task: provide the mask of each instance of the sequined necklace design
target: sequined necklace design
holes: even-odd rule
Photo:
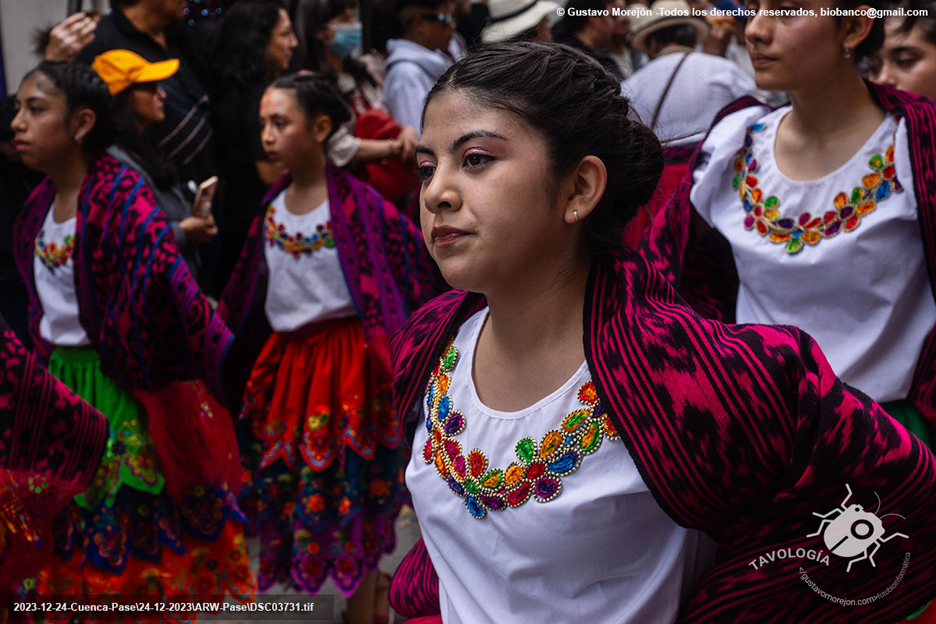
[[[771,242],[785,245],[785,251],[790,254],[797,254],[807,245],[816,245],[825,238],[830,238],[842,231],[851,232],[860,225],[862,217],[871,214],[880,202],[903,190],[895,175],[894,158],[895,129],[893,138],[883,157],[879,153],[872,156],[868,163],[871,171],[862,177],[860,186],[856,186],[849,193],[841,192],[835,196],[832,207],[819,216],[806,212],[794,218],[780,213],[780,199],[774,195],[769,195],[760,187],[757,176],[759,164],[754,151],[754,134],[763,131],[766,126],[763,122],[748,127],[743,146],[734,164],[736,174],[732,182],[733,188],[738,191],[745,213],[744,227],[768,238]]]
[[[34,253],[47,268],[53,272],[58,267],[65,265],[73,254],[74,248],[74,234],[66,235],[61,246],[53,242],[47,244],[44,239],[45,233],[44,227],[40,231],[36,239],[35,244]]]
[[[484,519],[489,511],[499,511],[524,504],[531,496],[541,503],[549,502],[561,493],[562,479],[578,469],[584,457],[595,452],[604,439],[618,439],[619,435],[609,417],[601,408],[593,381],[588,381],[579,388],[577,397],[584,407],[573,411],[564,418],[559,428],[548,431],[539,443],[531,437],[522,438],[513,448],[519,461],[511,463],[506,469],[490,467],[486,454],[476,448],[465,455],[460,442],[455,437],[465,429],[465,416],[455,408],[448,390],[459,353],[451,340],[429,380],[426,395],[426,426],[429,436],[422,453],[425,463],[434,464],[439,475],[456,495],[462,498],[469,513],[476,519]]]
[[[315,232],[310,235],[303,235],[300,231],[293,235],[286,232],[284,225],[275,220],[276,210],[271,203],[265,214],[265,236],[271,247],[275,246],[298,259],[302,254],[309,255],[324,248],[331,249],[336,247],[330,220],[324,225],[318,225]]]

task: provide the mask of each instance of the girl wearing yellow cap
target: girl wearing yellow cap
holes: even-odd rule
[[[198,210],[193,212],[192,204],[183,192],[175,165],[149,140],[146,129],[165,120],[165,104],[166,94],[158,82],[175,74],[180,66],[177,58],[152,64],[130,50],[111,50],[97,57],[92,66],[104,80],[115,99],[115,115],[119,129],[114,146],[108,149],[109,154],[141,175],[153,191],[160,206],[170,219],[177,243],[189,269],[197,279],[199,262],[196,246],[212,241],[218,230],[212,215],[203,218]]]

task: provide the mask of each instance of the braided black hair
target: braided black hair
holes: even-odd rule
[[[86,155],[92,157],[102,154],[113,144],[117,133],[117,127],[114,117],[114,104],[107,85],[93,69],[86,65],[73,62],[44,60],[24,76],[24,80],[38,73],[47,78],[54,90],[65,97],[67,114],[70,115],[81,109],[86,108],[94,112],[96,120],[93,127],[84,138],[82,145]]]
[[[329,137],[343,124],[351,119],[351,113],[328,79],[320,75],[309,73],[298,73],[284,76],[273,82],[269,89],[282,89],[293,90],[296,95],[296,99],[310,121],[319,115],[326,115],[332,120],[332,128]]]

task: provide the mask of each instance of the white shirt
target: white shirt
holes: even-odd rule
[[[75,216],[59,224],[54,221],[54,207],[49,209],[42,228],[37,238],[34,250],[34,274],[37,292],[43,313],[39,327],[41,337],[54,345],[67,347],[89,345],[90,341],[79,321],[79,310],[74,279],[74,267],[70,251],[63,251],[75,243],[76,220]],[[43,258],[57,265],[52,267],[43,262]]]
[[[498,511],[488,511],[482,520],[470,515],[464,499],[452,492],[433,464],[424,462],[423,451],[428,438],[423,400],[423,415],[418,424],[406,477],[425,543],[440,580],[441,613],[445,623],[566,622],[653,624],[674,622],[680,602],[713,562],[714,543],[703,534],[677,526],[655,502],[621,439],[605,438],[597,449],[582,458],[579,468],[561,478],[560,495],[542,504],[532,497],[521,504]],[[488,468],[506,468],[518,459],[514,446],[527,436],[540,443],[548,431],[558,429],[566,415],[583,408],[577,392],[591,378],[585,362],[563,386],[525,410],[508,413],[490,409],[479,400],[471,375],[476,342],[487,313],[486,308],[470,318],[460,329],[454,342],[459,354],[448,392],[454,407],[465,416],[465,429],[454,436],[466,455],[473,449],[481,449],[489,460]]]
[[[691,144],[701,140],[722,108],[742,96],[755,94],[756,88],[753,79],[731,61],[709,54],[692,52],[679,69],[660,110],[654,132],[665,145],[676,147]],[[684,55],[683,53],[669,53],[652,60],[622,83],[622,93],[631,100],[634,109],[642,122],[649,126],[669,80]]]
[[[703,144],[703,165],[696,169],[690,198],[699,215],[729,240],[741,281],[736,310],[738,323],[785,324],[798,326],[816,339],[838,376],[880,402],[906,398],[923,342],[936,322],[936,307],[929,284],[914,193],[906,125],[889,116],[847,163],[824,177],[810,181],[791,181],[776,166],[774,147],[777,125],[790,108],[786,107],[765,115],[763,109],[744,110],[726,117]],[[765,123],[764,129],[753,133],[758,184],[766,196],[777,196],[781,215],[796,217],[807,211],[814,219],[833,209],[839,192],[851,193],[872,170],[869,161],[875,154],[883,155],[896,138],[894,154],[896,177],[903,189],[878,202],[874,211],[864,215],[855,230],[840,233],[791,255],[784,247],[745,227],[746,212],[733,186],[734,164],[748,127],[758,122]]]
[[[361,139],[355,136],[355,128],[358,117],[371,109],[378,109],[383,110],[382,93],[379,88],[366,81],[360,84],[350,74],[342,73],[338,75],[337,82],[339,90],[351,100],[353,115],[351,119],[336,130],[334,134],[327,140],[326,150],[328,159],[335,167],[343,167],[349,163],[357,153],[360,147]]]
[[[273,330],[279,332],[296,330],[312,322],[348,317],[355,314],[355,308],[340,263],[331,230],[329,203],[327,200],[310,212],[300,216],[289,212],[286,208],[283,191],[274,199],[265,219],[265,257],[269,272],[265,312]]]

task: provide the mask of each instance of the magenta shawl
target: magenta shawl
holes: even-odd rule
[[[48,533],[50,521],[72,497],[86,488],[95,473],[107,441],[107,420],[41,367],[0,318],[0,531],[7,543],[0,551],[0,590],[36,572],[45,562],[44,556],[51,542]]]
[[[586,291],[583,334],[587,362],[599,396],[659,506],[680,525],[705,531],[718,541],[718,559],[680,611],[679,622],[767,623],[874,622],[897,621],[936,594],[936,458],[915,438],[885,414],[877,404],[838,381],[814,340],[795,328],[726,324],[696,316],[645,258],[631,251],[597,258]],[[430,374],[448,338],[484,302],[479,295],[451,291],[422,308],[392,343],[397,411],[407,416],[403,430],[411,442],[417,407]],[[826,513],[842,504],[848,484],[855,494],[851,500],[873,511],[881,497],[880,517],[893,512],[905,518],[885,518],[886,533],[901,532],[910,537],[886,542],[874,556],[876,567],[860,561],[846,574],[847,559],[830,554],[830,566],[808,559],[775,557],[783,549],[826,550],[821,537],[806,537],[821,526],[813,512]],[[844,607],[821,597],[800,577],[802,567],[816,585],[835,597],[861,599],[885,590],[900,572],[905,553],[912,555],[905,581],[869,606]],[[764,565],[750,565],[771,552],[775,559]],[[423,569],[413,578],[432,579]],[[431,601],[431,587],[422,589]]]
[[[419,229],[371,187],[348,174],[329,166],[326,173],[333,231],[341,267],[353,301],[364,327],[368,350],[390,378],[388,339],[401,328],[410,314],[442,290],[442,282],[426,250]],[[219,310],[226,322],[239,335],[251,311],[261,307],[266,293],[267,270],[264,255],[264,213],[269,203],[291,183],[291,176],[287,175],[275,184],[264,199],[261,212],[255,217],[239,261],[224,292]]]
[[[695,210],[690,201],[691,173],[698,165],[700,151],[690,161],[689,174],[665,210],[659,212],[644,238],[642,252],[697,312],[705,316],[730,322],[734,320],[738,287],[738,276],[729,244],[717,231],[711,231],[702,238],[695,236],[691,224]],[[868,83],[872,96],[884,110],[903,116],[907,122],[916,204],[931,288],[936,297],[936,105],[930,100],[885,86]],[[934,326],[922,348],[908,397],[920,413],[936,427],[936,326]],[[745,98],[726,107],[717,118],[715,124],[729,114],[750,106],[766,106],[752,98]]]

